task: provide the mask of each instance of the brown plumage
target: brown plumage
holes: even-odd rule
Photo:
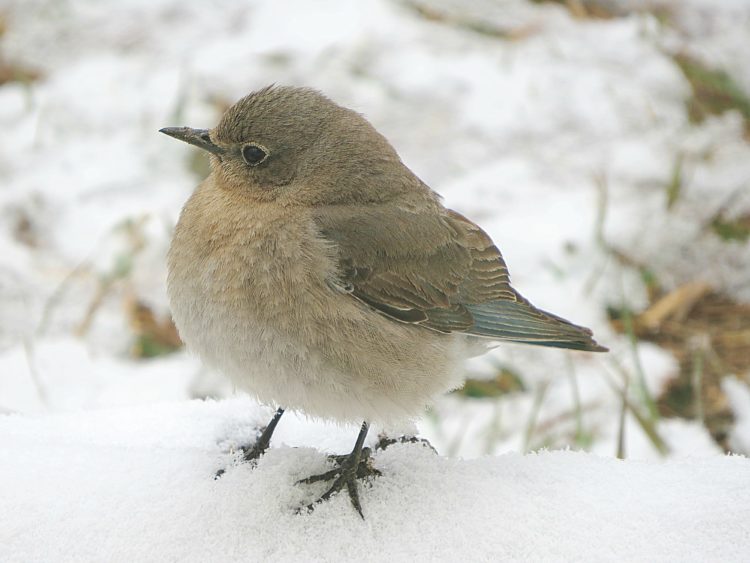
[[[393,319],[446,333],[457,332],[501,340],[590,351],[606,351],[593,340],[591,331],[534,307],[511,287],[508,271],[500,252],[486,233],[462,215],[431,201],[428,206],[397,207],[392,204],[369,205],[364,211],[355,205],[322,208],[314,216],[324,238],[334,242],[341,270],[340,279],[354,297]]]
[[[390,422],[418,416],[432,397],[461,384],[460,362],[501,340],[601,352],[590,331],[534,307],[512,288],[502,255],[487,234],[468,219],[442,205],[438,196],[402,163],[392,146],[361,115],[339,106],[313,90],[298,88],[267,88],[248,95],[229,109],[215,129],[168,128],[161,131],[210,152],[212,174],[194,191],[182,212],[169,253],[168,291],[175,321],[183,340],[208,363],[227,374],[238,387],[254,394],[259,400],[342,421],[360,420]],[[346,486],[359,511],[354,478],[367,470],[360,466],[362,446],[368,427],[365,422],[356,445],[326,496]],[[282,409],[247,457],[254,458],[264,451]]]

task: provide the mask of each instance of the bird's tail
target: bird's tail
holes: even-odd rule
[[[474,325],[466,331],[467,333],[492,339],[543,346],[597,352],[607,352],[607,348],[600,345],[593,339],[592,331],[587,328],[576,325],[560,317],[536,308],[522,297],[518,296],[519,301],[501,300],[466,306],[474,319]]]

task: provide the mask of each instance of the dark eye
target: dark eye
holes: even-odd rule
[[[255,166],[263,162],[268,156],[267,150],[259,145],[254,143],[246,144],[242,149],[242,156],[246,163],[251,166]]]

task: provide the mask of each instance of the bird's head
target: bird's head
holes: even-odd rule
[[[391,174],[406,170],[392,146],[359,114],[336,104],[315,90],[295,87],[268,87],[252,93],[241,99],[226,111],[218,125],[212,129],[195,129],[187,127],[172,127],[161,129],[163,133],[201,148],[210,154],[212,172],[219,187],[245,193],[253,199],[264,201],[277,201],[286,205],[321,205],[385,200],[398,182],[383,182]]]

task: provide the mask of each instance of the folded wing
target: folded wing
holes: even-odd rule
[[[508,271],[500,252],[486,233],[462,215],[444,208],[436,201],[429,204],[373,205],[351,209],[346,205],[321,208],[315,219],[321,235],[331,242],[338,257],[340,279],[336,285],[349,288],[351,295],[383,314],[397,321],[419,325],[443,333],[458,332],[495,340],[590,351],[607,351],[593,340],[591,331],[536,308],[511,287]]]

